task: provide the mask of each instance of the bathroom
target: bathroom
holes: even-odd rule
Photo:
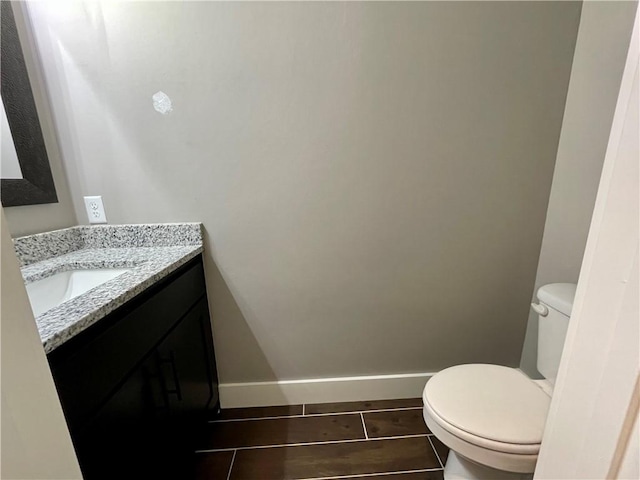
[[[539,287],[551,283],[578,283],[625,70],[637,3],[624,2],[26,2],[13,4],[58,202],[3,208],[2,319],[14,298],[26,298],[21,280],[5,267],[5,255],[13,255],[5,240],[89,223],[84,196],[101,196],[108,225],[202,222],[204,271],[222,409],[420,398],[429,377],[451,366],[478,363],[517,368],[537,380],[537,315],[530,308]],[[29,324],[29,349],[2,336],[3,399],[24,443],[11,451],[3,440],[2,478],[81,478],[43,351]],[[536,472],[537,478],[579,478],[593,455],[560,452],[550,447]],[[443,478],[442,465],[309,474],[282,478],[366,478],[393,473],[400,478]],[[34,380],[25,392],[4,384],[25,374],[32,364]],[[575,459],[576,465],[557,465],[562,454]],[[37,407],[27,401],[33,396],[50,399]],[[30,431],[18,421],[40,421]],[[233,465],[219,478],[234,478]],[[609,437],[616,452],[619,431]],[[572,419],[557,418],[558,428]],[[561,402],[550,412],[563,413]]]

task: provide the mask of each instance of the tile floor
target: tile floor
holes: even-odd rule
[[[268,407],[223,410],[218,419],[209,423],[196,452],[196,478],[214,480],[274,480],[313,479],[442,480],[443,465],[448,454],[448,448],[436,439],[427,428],[422,417],[422,399],[360,402]]]

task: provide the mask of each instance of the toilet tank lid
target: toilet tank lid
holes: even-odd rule
[[[537,294],[539,301],[556,310],[570,317],[573,304],[577,285],[572,283],[555,283],[546,285],[539,288]]]

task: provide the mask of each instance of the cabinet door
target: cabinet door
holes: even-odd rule
[[[156,349],[159,363],[162,373],[163,387],[172,416],[183,426],[188,427],[205,418],[205,413],[212,400],[217,401],[217,388],[215,372],[215,366],[212,362],[211,339],[209,313],[205,298],[198,302],[159,345]]]
[[[162,393],[158,364],[155,354],[151,354],[126,379],[109,400],[99,411],[96,416],[74,435],[74,443],[85,479],[146,478],[159,467],[158,459],[168,458],[163,454],[168,445],[163,440],[163,427],[168,417],[168,405]]]

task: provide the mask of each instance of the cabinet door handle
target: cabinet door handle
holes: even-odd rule
[[[143,367],[143,371],[142,374],[149,393],[149,397],[151,404],[156,411],[167,411],[169,408],[168,398],[166,394],[166,390],[164,387],[164,383],[160,377],[160,373],[158,370],[158,374],[154,374],[149,371],[148,368]],[[158,396],[154,387],[159,383],[162,390],[159,393],[162,399],[161,403],[157,401]]]
[[[169,358],[165,358],[159,357],[160,364],[170,364],[171,366],[172,373],[174,385],[174,389],[169,390],[168,388],[166,391],[167,394],[174,394],[177,396],[178,400],[182,400],[181,390],[178,376],[177,369],[175,363],[175,358],[174,353],[172,350],[169,355]]]

